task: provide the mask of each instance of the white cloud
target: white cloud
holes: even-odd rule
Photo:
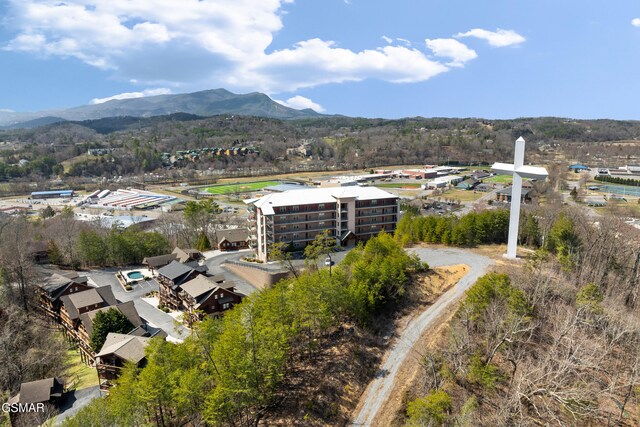
[[[242,0],[231,2],[225,0],[110,0],[5,0],[8,5],[6,19],[16,25],[16,34],[2,48],[42,56],[71,57],[98,68],[110,71],[119,80],[147,86],[196,90],[220,86],[235,90],[256,90],[269,93],[288,92],[324,84],[375,79],[398,83],[425,81],[471,59],[471,49],[465,51],[449,42],[449,52],[435,39],[432,49],[436,56],[453,58],[448,64],[429,58],[424,46],[415,49],[407,39],[383,37],[386,45],[356,51],[343,47],[332,41],[318,39],[302,40],[287,48],[269,51],[274,35],[281,30],[285,5],[291,4],[294,0]],[[477,29],[457,36],[486,38],[493,45],[507,45],[525,40],[512,31],[500,30],[495,33]]]
[[[13,113],[16,111],[9,109],[0,109],[0,112],[7,113]]]
[[[631,22],[633,26],[638,27],[640,27],[640,18],[634,18]]]
[[[294,48],[275,51],[268,55],[264,55],[254,63],[245,75],[238,75],[232,83],[261,80],[261,84],[269,92],[293,91],[301,88],[330,83],[340,83],[350,81],[359,81],[369,78],[378,79],[396,83],[406,83],[423,81],[448,70],[446,66],[438,62],[428,59],[424,53],[416,49],[389,45],[373,50],[365,50],[358,52],[336,47],[334,42],[312,39],[295,44]]]
[[[451,58],[453,60],[445,65],[453,67],[462,67],[467,62],[478,57],[476,52],[457,40],[449,38],[450,39],[426,39],[425,43],[428,48],[432,50],[435,56]]]
[[[498,47],[504,47],[516,45],[523,43],[526,39],[515,31],[511,30],[498,29],[494,32],[482,29],[473,29],[464,33],[459,33],[453,36],[457,38],[468,37],[474,37],[488,41],[491,46]]]
[[[136,92],[131,92],[123,93],[104,98],[95,98],[90,101],[90,104],[99,104],[107,102],[113,100],[117,100],[137,98],[141,98],[147,96],[163,95],[172,93],[170,89],[166,88],[156,88],[154,89],[147,89],[142,91]]]
[[[317,112],[324,112],[325,110],[322,106],[305,97],[297,95],[286,100],[287,101],[275,100],[275,101],[285,106],[296,109],[300,110],[310,108]]]
[[[399,42],[403,44],[408,47],[411,47],[412,45],[411,41],[407,39],[403,38],[391,38],[383,35],[382,38],[387,44],[392,44],[395,42]]]

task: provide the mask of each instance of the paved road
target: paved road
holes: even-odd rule
[[[247,249],[238,251],[227,252],[213,251],[205,253],[207,257],[205,263],[209,270],[209,274],[223,274],[225,277],[225,281],[232,281],[236,283],[236,291],[245,295],[249,295],[257,289],[245,280],[228,270],[223,268],[222,266],[227,260],[235,261],[239,261],[242,257],[250,255],[252,251]]]
[[[428,329],[436,325],[439,317],[449,307],[456,302],[473,283],[481,276],[487,272],[493,261],[487,257],[463,250],[457,249],[440,249],[416,248],[409,251],[417,254],[421,260],[426,261],[432,267],[460,264],[465,264],[469,266],[470,270],[455,287],[451,289],[441,296],[436,303],[426,309],[421,315],[410,322],[401,336],[396,339],[376,377],[369,385],[360,400],[363,403],[353,419],[352,426],[373,426],[379,409],[390,397],[397,373],[403,362],[419,339]]]
[[[55,418],[54,423],[55,427],[61,425],[64,420],[72,417],[81,409],[93,400],[100,397],[100,393],[99,386],[92,386],[84,389],[76,390],[66,395],[64,402],[60,408],[59,414]]]

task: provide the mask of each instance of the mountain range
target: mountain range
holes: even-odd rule
[[[87,105],[65,109],[36,112],[22,112],[0,111],[0,126],[8,128],[35,127],[63,121],[73,121],[92,120],[110,117],[128,116],[133,117],[148,117],[165,115],[177,113],[185,113],[200,116],[210,116],[224,114],[232,114],[283,119],[318,117],[322,115],[311,109],[298,110],[285,106],[274,101],[265,94],[256,92],[245,94],[235,94],[224,89],[216,89],[184,94],[161,95],[108,101],[103,103]]]

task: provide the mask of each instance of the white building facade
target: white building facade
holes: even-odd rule
[[[270,194],[258,199],[247,200],[252,219],[255,224],[256,246],[258,258],[264,261],[268,260],[270,244],[277,242],[286,243],[291,250],[301,250],[317,236],[327,230],[340,246],[351,246],[360,241],[365,241],[383,230],[388,233],[394,233],[398,220],[399,206],[398,197],[386,191],[373,187],[357,187],[318,188],[287,191],[275,194]]]

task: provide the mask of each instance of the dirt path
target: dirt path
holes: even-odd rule
[[[444,249],[415,248],[410,251],[415,253],[432,267],[461,264],[469,265],[469,271],[454,287],[449,290],[417,317],[411,321],[389,350],[377,375],[364,392],[354,413],[352,426],[384,426],[383,417],[378,416],[381,408],[392,399],[401,399],[401,396],[394,396],[392,393],[401,369],[412,354],[412,350],[427,331],[432,331],[440,325],[441,318],[449,311],[465,292],[494,262],[489,258],[469,251],[448,248]]]

